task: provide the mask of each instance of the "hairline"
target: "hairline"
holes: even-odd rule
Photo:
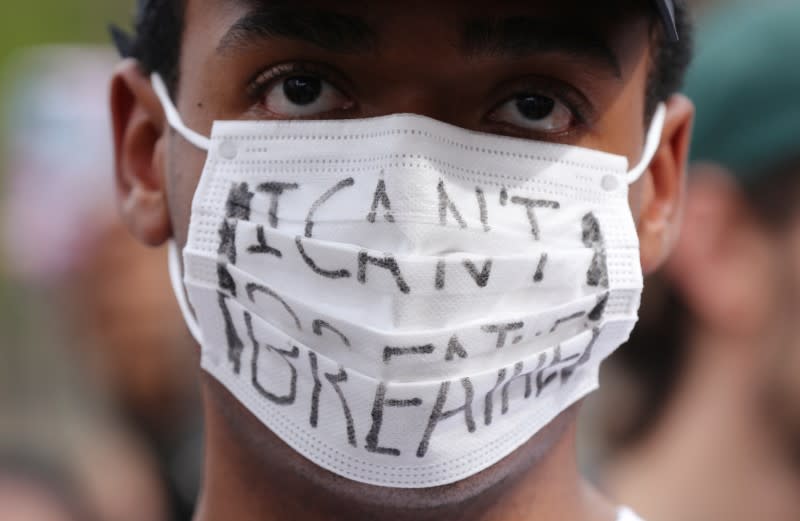
[[[670,80],[668,71],[663,70],[669,57],[664,57],[665,51],[674,50],[666,35],[666,31],[658,16],[658,9],[652,8],[648,17],[650,21],[648,46],[649,62],[649,68],[645,86],[644,127],[649,126],[658,104],[665,101],[671,95],[677,92],[683,82],[688,63],[678,63],[679,71],[671,73],[679,76],[679,81]],[[185,15],[188,0],[164,0],[164,2],[175,10],[177,26],[177,35],[170,35],[177,41],[175,59],[171,66],[171,70],[160,70],[156,67],[149,68],[142,60],[136,57],[145,72],[160,72],[164,78],[171,96],[176,101],[180,85],[183,39],[186,30]],[[689,39],[688,43],[682,43],[686,48],[677,48],[685,50],[688,54],[687,58],[691,58],[692,50],[691,34],[682,34],[681,39]],[[686,16],[688,8],[681,2],[676,2],[676,15],[682,15]],[[691,33],[691,22],[683,19],[687,33]],[[662,86],[667,83],[676,83],[668,88]]]

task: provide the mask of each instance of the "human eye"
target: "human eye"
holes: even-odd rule
[[[555,139],[570,134],[587,122],[587,115],[592,113],[591,106],[586,98],[576,89],[557,81],[543,78],[528,78],[520,84],[506,86],[504,95],[500,97],[501,101],[493,108],[487,116],[489,123],[500,127],[511,133],[532,137],[538,136]]]
[[[356,104],[343,91],[326,78],[325,73],[314,68],[298,64],[291,64],[274,67],[264,72],[252,83],[251,92],[260,108],[271,118],[280,119],[314,119],[341,113],[353,108]]]
[[[526,130],[548,133],[558,134],[568,131],[576,120],[572,111],[566,104],[546,95],[530,93],[521,93],[504,102],[492,112],[489,118],[492,122],[507,124]]]

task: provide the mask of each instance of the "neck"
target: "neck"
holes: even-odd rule
[[[800,502],[796,494],[798,479],[777,449],[770,423],[764,421],[764,404],[760,397],[764,349],[754,348],[761,345],[757,339],[729,338],[706,331],[696,331],[688,348],[690,356],[673,397],[665,412],[646,438],[624,453],[611,468],[609,484],[614,496],[628,502],[649,520],[671,519],[715,521],[761,518],[775,520],[800,519]],[[714,492],[724,497],[713,498]]]
[[[216,384],[206,381],[206,447],[205,482],[196,521],[269,521],[290,519],[300,521],[364,520],[421,521],[540,521],[558,519],[581,521],[609,521],[615,518],[614,509],[597,496],[580,478],[575,460],[575,410],[569,410],[513,454],[497,465],[457,484],[426,490],[387,489],[362,485],[340,478],[314,465],[291,450],[228,398],[217,396]]]

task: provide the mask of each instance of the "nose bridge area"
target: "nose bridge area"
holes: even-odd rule
[[[397,113],[410,113],[424,116],[465,128],[471,128],[481,119],[487,107],[483,106],[485,96],[481,95],[479,82],[475,81],[476,72],[463,57],[457,55],[457,51],[451,48],[448,54],[442,54],[440,63],[432,63],[416,59],[412,55],[394,56],[385,60],[386,65],[382,66],[380,85],[373,89],[363,108],[372,116],[379,116]]]
[[[469,121],[467,112],[478,109],[468,96],[475,91],[472,79],[474,68],[461,51],[460,36],[461,23],[440,12],[433,12],[421,3],[415,3],[408,8],[395,12],[390,23],[382,24],[383,35],[379,55],[371,65],[371,73],[374,83],[366,109],[374,116],[385,115],[392,113],[412,113],[455,124]],[[419,17],[419,12],[427,14]]]

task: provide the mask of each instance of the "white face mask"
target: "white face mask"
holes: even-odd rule
[[[187,245],[183,252],[185,286],[196,318],[184,301],[175,254],[171,272],[186,319],[202,348],[202,366],[281,439],[311,461],[345,478],[379,486],[422,489],[456,482],[488,468],[518,448],[564,410],[597,387],[599,363],[627,339],[637,319],[642,283],[637,234],[627,201],[628,185],[646,169],[660,140],[665,108],[659,108],[641,166],[628,173],[626,158],[587,149],[475,133],[418,115],[398,115],[362,120],[330,121],[215,121],[210,140],[184,127],[159,78],[152,79],[173,128],[209,154],[193,202]]]

